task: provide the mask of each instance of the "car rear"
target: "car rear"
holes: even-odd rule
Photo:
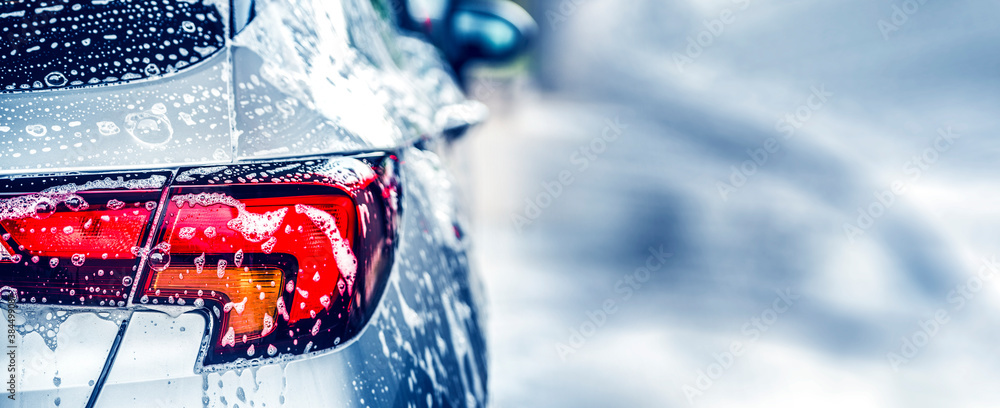
[[[0,5],[4,30],[0,111],[0,290],[12,317],[12,406],[401,406],[406,405],[473,406],[485,403],[485,361],[473,284],[469,281],[464,239],[447,203],[447,183],[434,155],[404,144],[401,109],[388,96],[414,90],[382,82],[378,46],[360,45],[349,29],[371,21],[371,4],[352,1],[290,5],[278,1],[260,2],[250,10],[275,10],[237,36],[239,2],[157,1],[140,2],[101,1],[25,2]],[[285,35],[309,28],[323,46],[341,45],[317,53],[337,56],[339,72],[308,58],[265,61],[282,41],[299,44],[308,38]],[[409,118],[430,117],[433,107],[411,103]],[[334,104],[310,85],[317,82],[340,98]],[[313,20],[278,25],[305,14]],[[315,33],[323,22],[333,34]],[[339,79],[319,82],[319,72]]]

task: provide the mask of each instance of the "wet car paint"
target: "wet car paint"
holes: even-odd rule
[[[21,315],[19,334],[25,339],[19,363],[21,382],[16,406],[86,406],[124,319],[130,320],[95,406],[430,406],[486,406],[487,360],[480,324],[482,301],[476,278],[470,269],[449,179],[435,153],[405,146],[459,124],[482,121],[482,108],[464,99],[433,47],[416,38],[393,35],[387,51],[382,34],[370,29],[379,23],[367,2],[348,0],[337,2],[314,2],[295,9],[280,1],[258,1],[258,12],[289,24],[254,23],[231,45],[232,62],[221,53],[215,59],[160,80],[93,89],[5,95],[0,102],[0,142],[16,147],[44,141],[44,148],[3,149],[0,172],[13,179],[38,171],[71,173],[136,168],[169,169],[180,163],[227,164],[253,158],[269,158],[393,148],[400,155],[404,189],[397,255],[376,313],[357,338],[333,350],[316,352],[297,360],[198,374],[194,366],[209,322],[199,314],[21,305],[22,310],[39,312]],[[302,36],[315,36],[318,24],[332,21],[339,32],[339,50],[354,57],[334,71],[320,62],[344,57]],[[50,116],[23,110],[39,99],[77,113]],[[310,91],[310,83],[340,77],[329,86],[345,101],[335,102]],[[272,52],[283,40],[315,46],[277,60]],[[156,125],[145,129],[169,131],[165,137],[149,139],[149,132],[136,136],[142,120]],[[229,129],[228,97],[235,100],[236,129]],[[292,25],[307,13],[322,16],[311,24]],[[52,120],[42,137],[32,135],[42,120]],[[44,328],[59,342],[53,347],[36,331]],[[342,114],[347,107],[364,115],[354,117]],[[229,88],[230,70],[235,72],[233,88]],[[106,94],[96,106],[94,94]],[[48,314],[68,314],[49,320]],[[172,95],[158,103],[155,97]]]

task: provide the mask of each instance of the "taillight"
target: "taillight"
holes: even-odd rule
[[[394,156],[378,155],[359,158],[337,158],[275,164],[268,163],[178,170],[172,183],[160,190],[78,191],[54,200],[55,210],[50,212],[45,201],[42,213],[6,212],[0,206],[0,226],[5,234],[0,246],[0,287],[15,287],[25,303],[38,302],[143,308],[185,308],[204,313],[212,323],[203,362],[208,365],[299,354],[331,348],[355,335],[370,317],[392,262],[398,194]],[[24,194],[7,198],[21,208],[25,199],[43,202],[47,199]],[[86,205],[76,206],[78,196]]]

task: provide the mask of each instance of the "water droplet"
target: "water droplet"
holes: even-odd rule
[[[226,151],[221,148],[217,148],[219,149],[216,149],[212,156],[214,160],[218,161],[222,161],[228,159],[229,155]]]
[[[158,246],[151,251],[149,255],[149,259],[150,267],[154,270],[160,272],[168,268],[171,261],[171,257],[170,253],[166,250]]]
[[[107,206],[108,209],[118,211],[116,210],[120,210],[125,207],[125,203],[116,199],[112,199],[108,201]]]
[[[179,238],[186,240],[190,240],[191,239],[195,236],[196,232],[196,228],[192,227],[182,227],[179,231],[179,235],[178,233]]]
[[[167,143],[173,137],[173,130],[169,120],[165,115],[148,112],[137,112],[126,115],[124,124],[127,132],[139,141],[155,145]]]
[[[243,258],[244,258],[244,254],[242,248],[235,253],[234,258],[234,263],[237,268],[242,266]]]
[[[34,218],[39,219],[45,219],[51,216],[55,212],[56,208],[54,203],[45,199],[37,203],[34,208]]]
[[[44,77],[45,83],[51,87],[61,87],[65,85],[68,81],[64,74],[60,72],[56,71],[55,72],[51,72]]]
[[[85,210],[89,208],[89,204],[81,197],[77,195],[73,195],[66,199],[64,203],[70,210],[75,211],[80,211]]]
[[[36,137],[40,137],[44,136],[47,132],[47,127],[43,125],[39,124],[32,124],[34,125],[29,125],[25,127],[26,132],[32,136]]]
[[[151,108],[151,112],[154,114],[160,115],[165,114],[167,110],[165,105],[162,103],[155,103]]]
[[[113,122],[107,121],[98,121],[97,124],[99,132],[103,135],[106,136],[117,134],[120,132],[120,128]]]
[[[194,259],[194,263],[196,267],[196,271],[198,274],[202,273],[206,261],[206,257],[205,253],[203,253],[198,257]]]
[[[132,282],[132,277],[128,276],[127,276],[123,278],[122,282],[123,286],[127,286],[125,287],[131,286]]]
[[[160,69],[157,65],[153,63],[149,63],[144,69],[144,71],[147,75],[148,76],[154,76],[159,74],[160,73]]]
[[[83,266],[86,260],[86,258],[84,254],[79,253],[77,254],[72,255],[71,261],[73,265],[79,267]]]
[[[49,262],[51,268],[55,268],[57,267],[59,263],[59,259],[57,258],[51,258]]]

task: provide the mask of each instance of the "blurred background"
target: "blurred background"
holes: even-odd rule
[[[993,406],[1000,398],[1000,286],[991,260],[1000,253],[1000,189],[996,189],[1000,150],[1000,5],[984,1],[635,0],[521,0],[541,26],[534,53],[508,66],[479,68],[470,86],[474,96],[491,106],[492,119],[455,144],[453,153],[473,220],[479,266],[490,298],[491,390],[496,407],[834,407]]]

